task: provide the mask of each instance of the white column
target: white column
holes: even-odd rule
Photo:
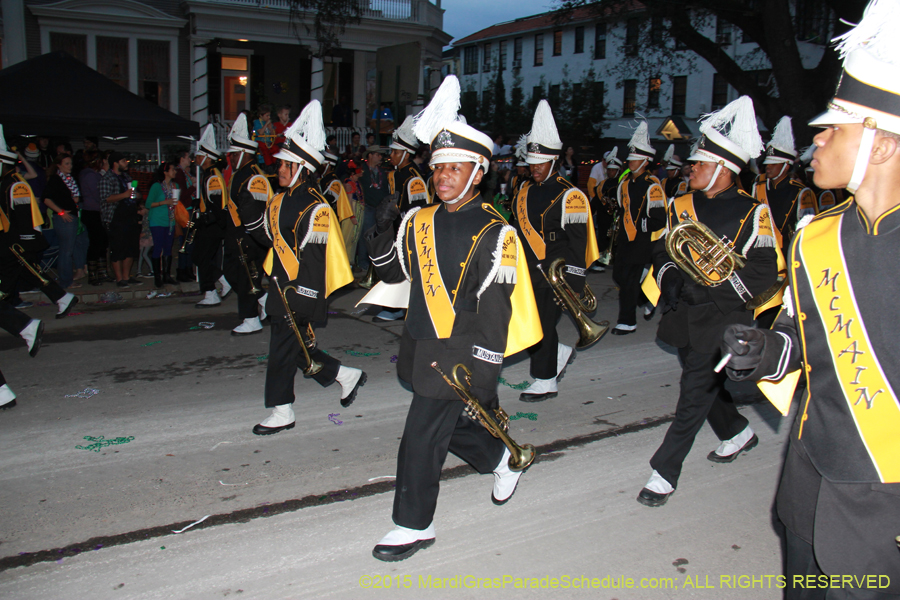
[[[207,51],[206,40],[198,39],[191,39],[192,50],[191,79],[191,114],[189,118],[200,123],[201,127],[208,122],[209,111],[208,102]]]
[[[367,53],[363,51],[354,51],[353,60],[353,93],[351,109],[358,109],[359,113],[352,113],[353,117],[353,127],[361,127],[365,126],[368,116],[366,113],[366,91]]]
[[[0,4],[2,8],[3,22],[3,37],[2,68],[27,60],[27,52],[25,35],[24,0],[3,0]]]
[[[319,100],[320,102],[323,100],[324,70],[324,64],[321,58],[313,57],[312,61],[310,89],[311,89],[311,100]]]

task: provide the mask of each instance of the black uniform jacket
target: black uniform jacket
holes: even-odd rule
[[[749,325],[753,322],[753,312],[746,309],[746,301],[774,285],[777,275],[777,256],[766,207],[733,185],[710,199],[699,191],[679,198],[692,198],[696,217],[719,237],[726,236],[735,251],[746,258],[746,264],[742,269],[734,271],[730,279],[714,287],[700,285],[674,264],[665,247],[666,236],[654,242],[653,253],[654,274],[661,289],[665,270],[676,268],[684,281],[677,308],[664,313],[659,326],[658,337],[666,343],[679,348],[690,346],[702,353],[714,353],[719,347],[725,327],[733,323]],[[667,232],[679,223],[675,200],[667,208]]]
[[[790,247],[790,243],[798,221],[808,214],[815,215],[818,207],[818,202],[814,192],[799,180],[786,177],[779,183],[767,179],[764,174],[758,177],[754,185],[753,195],[758,200],[767,202],[770,208],[775,227],[779,230],[782,241],[782,248],[785,255]]]
[[[416,206],[423,207],[428,205],[429,196],[425,180],[420,173],[416,164],[411,161],[407,165],[387,173],[390,193],[399,192],[399,208],[402,214]]]
[[[539,259],[530,243],[526,225],[521,218],[516,218],[515,225],[523,247],[533,287],[550,287],[540,268],[547,269],[554,260],[561,257],[567,265],[566,280],[578,294],[582,291],[585,281],[585,257],[588,231],[587,222],[571,221],[565,212],[567,192],[580,190],[564,178],[553,173],[547,179],[539,184],[530,179],[523,185],[513,202],[512,211],[515,216],[522,211],[527,215],[530,225],[545,244],[545,258]]]
[[[634,180],[630,175],[621,181],[617,190],[618,205],[623,213],[627,210],[635,227],[634,239],[629,240],[625,214],[620,218],[616,234],[616,260],[631,265],[644,265],[650,263],[653,243],[651,239],[653,232],[663,228],[665,224],[665,195],[657,178],[645,171]],[[625,208],[626,198],[629,207]]]
[[[217,185],[211,182],[217,171],[221,174],[221,169],[226,165],[221,160],[201,172],[199,194],[192,204],[192,208],[198,211],[197,224],[198,230],[207,229],[213,230],[217,235],[225,232],[226,223],[221,216],[222,212],[221,208],[223,195],[227,193],[227,188],[223,188],[220,193]]]
[[[8,222],[7,232],[0,232],[0,255],[13,257],[9,249],[13,244],[20,244],[25,252],[32,253],[41,252],[49,246],[41,232],[35,228],[34,217],[32,210],[31,199],[33,193],[29,185],[18,177],[14,168],[0,179],[0,206]]]
[[[473,372],[472,390],[480,401],[490,404],[496,400],[497,379],[501,370],[512,310],[510,298],[515,283],[503,278],[499,264],[501,242],[511,229],[490,204],[483,203],[481,195],[477,194],[451,214],[442,203],[407,213],[395,242],[391,229],[379,235],[373,227],[365,235],[378,276],[387,283],[398,283],[411,278],[409,307],[401,340],[398,368],[399,378],[410,383],[415,392],[428,398],[456,399],[456,394],[430,365],[436,360],[447,375],[460,362]],[[436,294],[448,294],[455,317],[444,311],[434,315],[435,305],[430,305]],[[434,320],[453,317],[452,330],[448,337],[440,338]],[[432,240],[424,239],[429,230],[425,216],[433,210]],[[430,251],[423,243],[431,244]]]

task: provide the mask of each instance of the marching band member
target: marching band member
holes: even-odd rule
[[[323,161],[321,169],[321,173],[318,179],[319,189],[328,202],[332,209],[336,214],[340,223],[354,216],[346,191],[335,170],[339,157],[332,153],[327,148],[323,153]]]
[[[682,367],[681,386],[675,417],[659,448],[649,462],[654,472],[636,500],[647,506],[662,506],[677,487],[682,465],[703,423],[707,421],[723,443],[706,458],[717,463],[730,462],[757,445],[758,439],[724,387],[725,373],[715,373],[714,368],[720,359],[719,342],[726,326],[733,323],[751,325],[754,317],[745,304],[758,294],[769,289],[776,280],[777,258],[768,207],[737,188],[735,179],[751,157],[758,156],[763,149],[751,99],[743,96],[717,112],[705,117],[700,128],[702,135],[689,161],[695,161],[690,182],[692,193],[679,196],[667,207],[665,237],[656,242],[653,249],[653,273],[660,290],[663,316],[658,329],[658,339],[677,348]],[[730,250],[745,257],[747,263],[725,279],[723,274],[711,275],[718,283],[706,285],[697,282],[683,270],[689,264],[675,261],[666,250],[666,237],[686,216],[707,226],[718,239],[725,235]],[[699,266],[701,257],[690,253],[690,261]]]
[[[900,345],[895,330],[900,308],[895,300],[900,271],[900,65],[895,48],[900,15],[898,1],[871,1],[859,25],[835,40],[844,62],[840,82],[827,111],[809,123],[825,129],[814,138],[814,182],[822,189],[849,189],[854,198],[814,218],[797,232],[791,245],[789,287],[782,310],[770,331],[735,325],[725,331],[722,351],[734,354],[725,369],[733,380],[755,380],[785,416],[802,372],[808,388],[793,424],[775,509],[786,530],[785,577],[789,580],[843,576],[859,579],[874,573],[882,577],[878,590],[786,588],[785,599],[896,598],[900,591],[900,559],[895,538],[900,534],[900,405],[897,394],[900,371]]]
[[[644,269],[651,263],[651,251],[655,232],[665,226],[666,197],[659,180],[648,171],[649,161],[655,156],[656,150],[650,145],[647,121],[641,121],[629,142],[629,153],[626,160],[629,172],[619,185],[617,192],[618,206],[621,216],[616,234],[615,260],[613,270],[613,280],[619,287],[619,313],[616,327],[610,332],[614,335],[628,335],[636,330],[636,309],[643,303],[645,320],[652,318],[654,310],[642,293],[640,284]]]
[[[526,161],[527,149],[527,137],[523,134],[515,146],[515,155],[516,159],[515,172],[511,174],[508,184],[507,194],[510,199],[514,199],[518,194],[522,187],[530,178],[530,173],[528,165]],[[511,213],[510,221],[515,221],[515,214]]]
[[[37,287],[58,306],[57,319],[66,317],[78,301],[78,297],[65,291],[55,280],[40,280],[31,270],[39,271],[41,254],[50,246],[41,232],[41,226],[44,222],[38,202],[30,186],[16,170],[17,154],[8,149],[0,125],[0,296],[15,297],[18,283],[22,280],[32,287]],[[18,258],[13,250],[20,254]]]
[[[413,159],[418,148],[418,143],[413,132],[414,116],[407,116],[400,128],[394,132],[392,142],[389,147],[391,151],[389,157],[390,163],[394,166],[394,170],[387,173],[390,194],[399,194],[398,206],[402,215],[415,206],[423,207],[431,203],[426,184]]]
[[[682,170],[684,166],[679,156],[674,154],[674,144],[670,144],[666,151],[663,159],[666,164],[666,170],[667,176],[661,183],[667,199],[672,198],[681,193],[688,192],[688,180],[682,177]]]
[[[201,174],[199,179],[198,196],[193,207],[197,227],[191,255],[192,261],[197,267],[200,290],[204,294],[204,298],[194,306],[198,308],[207,308],[221,303],[221,298],[227,295],[231,287],[223,275],[217,256],[221,249],[224,238],[225,224],[224,219],[217,219],[216,209],[227,210],[228,200],[226,183],[220,169],[226,156],[217,149],[213,125],[209,123],[200,138],[195,156],[195,164],[200,168]],[[218,280],[224,285],[221,296],[214,285]]]
[[[312,322],[324,322],[327,317],[327,297],[334,291],[353,281],[341,232],[333,212],[325,199],[318,191],[312,177],[323,160],[322,151],[325,147],[325,135],[320,103],[313,99],[285,133],[285,144],[274,158],[282,160],[278,170],[279,184],[288,190],[275,196],[268,205],[263,223],[272,247],[264,267],[271,278],[278,278],[301,332]],[[273,409],[272,414],[252,429],[255,435],[270,435],[294,427],[294,380],[297,368],[305,369],[308,365],[299,341],[289,321],[283,300],[276,288],[267,297],[266,310],[272,317],[269,357],[266,370],[265,407]],[[308,351],[309,358],[324,366],[310,377],[325,388],[336,381],[340,384],[340,402],[345,408],[351,404],[368,376],[359,369],[343,366],[338,360],[316,348]],[[251,230],[259,241],[259,228],[251,221]]]
[[[250,137],[245,114],[241,113],[233,124],[229,137],[228,157],[232,168],[231,183],[225,207],[217,204],[213,206],[217,219],[224,222],[224,253],[223,268],[225,276],[237,295],[238,313],[243,322],[232,330],[232,335],[240,336],[261,333],[263,328],[260,319],[260,300],[263,294],[261,283],[262,264],[266,248],[255,242],[246,232],[239,206],[247,203],[266,202],[272,195],[271,185],[255,158],[260,143],[253,141]]]
[[[44,327],[43,322],[37,319],[32,319],[4,299],[0,299],[0,326],[12,335],[22,337],[27,345],[29,356],[35,357],[40,349]],[[1,371],[0,374],[0,411],[16,407],[16,395],[8,385]]]
[[[395,240],[393,224],[400,209],[388,199],[379,206],[376,226],[365,233],[372,259],[382,280],[389,283],[411,282],[408,314],[400,344],[398,376],[412,385],[413,394],[399,451],[393,519],[396,526],[372,550],[377,560],[399,561],[434,543],[435,531],[433,521],[442,466],[449,450],[481,472],[494,474],[492,502],[503,505],[512,497],[521,473],[508,469],[510,453],[503,443],[466,415],[463,403],[431,365],[434,361],[448,371],[456,364],[462,364],[472,372],[470,391],[486,409],[498,406],[497,382],[504,356],[522,350],[541,336],[527,271],[519,253],[521,247],[515,232],[475,189],[489,168],[493,143],[488,136],[456,119],[460,92],[457,78],[448,76],[419,118],[415,131],[418,138],[431,144],[433,175],[437,197],[443,202],[407,211]]]
[[[543,273],[556,258],[565,258],[567,282],[578,295],[583,291],[587,265],[593,264],[598,255],[588,199],[583,192],[559,175],[554,167],[563,147],[548,102],[541,100],[535,112],[531,131],[527,137],[527,161],[533,178],[521,188],[512,207],[519,236],[525,240],[525,256],[530,272],[544,337],[530,349],[530,373],[534,380],[520,395],[520,401],[537,402],[556,397],[558,393],[558,382],[563,376],[566,368],[575,358],[575,349],[559,342],[556,326],[562,314],[553,289]]]
[[[594,189],[594,196],[591,201],[591,208],[594,218],[598,250],[603,252],[611,248],[615,230],[610,235],[610,228],[614,228],[616,209],[616,196],[619,183],[619,176],[621,172],[622,162],[617,156],[619,148],[615,147],[605,154],[603,162],[607,165],[605,170],[606,176]],[[590,271],[605,272],[604,266],[598,261],[590,267]]]

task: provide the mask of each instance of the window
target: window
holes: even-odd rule
[[[536,105],[538,101],[544,97],[544,91],[542,86],[534,86],[532,90],[532,103]]]
[[[777,97],[777,93],[775,93],[774,80],[771,69],[764,69],[760,70],[755,70],[747,71],[747,74],[752,76],[755,80],[756,84],[765,91],[767,95]]]
[[[560,85],[558,84],[550,85],[548,97],[548,101],[554,111],[559,108],[560,94]]]
[[[575,28],[575,37],[574,54],[580,54],[584,52],[584,27],[580,26]]]
[[[50,32],[50,49],[52,52],[59,51],[64,51],[70,54],[81,62],[86,63],[87,57],[87,36],[84,35]]]
[[[717,16],[716,27],[716,41],[718,45],[725,46],[730,45],[732,41],[732,34],[733,28],[732,24]]]
[[[677,76],[673,78],[673,89],[672,114],[681,116],[685,115],[686,107],[687,83],[687,76]]]
[[[482,72],[491,72],[491,43],[486,43],[483,47],[483,51]]]
[[[623,99],[623,116],[627,117],[634,116],[636,107],[636,87],[637,81],[632,79],[630,80],[625,80],[623,88],[624,88]]]
[[[247,56],[231,56],[223,55],[221,61],[221,70],[247,71],[249,62]]]
[[[661,77],[649,78],[647,109],[659,109],[659,100],[661,85]]]
[[[728,84],[724,77],[718,73],[714,73],[713,79],[712,110],[718,110],[725,106],[728,102]]]
[[[477,46],[472,46],[464,48],[464,75],[474,74],[478,72],[477,66],[478,50]]]
[[[166,109],[170,109],[169,94],[170,83],[169,72],[169,41],[138,40],[137,46],[138,54],[138,94],[157,105]],[[237,113],[245,109],[248,101],[245,89],[243,99],[236,96]],[[247,84],[246,78],[238,86],[246,88]]]
[[[521,66],[523,50],[523,38],[519,37],[514,39],[514,49],[513,62]]]
[[[594,58],[596,60],[606,58],[606,48],[607,28],[607,24],[605,23],[597,23],[595,27]]]
[[[640,25],[638,18],[632,18],[627,20],[626,25],[626,30],[624,52],[626,56],[637,56],[638,52],[639,31]]]
[[[473,120],[478,113],[478,92],[473,90],[461,92],[461,103],[460,112]]]
[[[97,50],[97,71],[127,89],[129,88],[129,38],[119,38],[98,36],[96,40]]]
[[[499,42],[499,67],[501,71],[506,68],[507,56],[507,41],[503,41]]]
[[[797,40],[821,44],[826,43],[831,36],[829,26],[834,17],[827,5],[822,4],[808,0],[796,0],[794,21]]]
[[[598,117],[602,117],[605,111],[605,89],[603,81],[592,82],[592,93],[593,97],[591,98],[592,110]]]
[[[555,30],[553,33],[553,56],[560,56],[562,53],[562,30]]]
[[[543,66],[543,34],[535,34],[534,61],[534,66]]]
[[[662,43],[664,30],[663,21],[661,17],[655,16],[651,18],[651,26],[650,33],[651,43],[656,44]]]

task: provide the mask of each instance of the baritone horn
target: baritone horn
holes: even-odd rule
[[[461,363],[456,365],[453,369],[453,380],[444,373],[436,361],[431,363],[431,367],[436,370],[466,405],[465,410],[468,416],[486,428],[493,437],[500,439],[509,450],[511,455],[508,464],[511,471],[521,471],[527,468],[533,461],[537,454],[533,445],[520,446],[507,434],[509,418],[506,412],[499,406],[493,411],[497,421],[490,414],[471,393],[471,372]],[[459,370],[463,371],[462,382],[460,378]]]
[[[714,232],[701,222],[692,220],[686,211],[681,214],[681,222],[668,233],[666,239],[666,251],[675,263],[697,283],[709,287],[717,286],[727,280],[735,270],[742,269],[746,259],[731,248],[725,238],[719,238]],[[688,246],[688,251],[684,250],[684,245]]]
[[[579,298],[572,288],[565,280],[563,273],[566,265],[564,258],[557,258],[551,263],[549,268],[544,275],[561,305],[572,315],[579,333],[579,338],[575,347],[580,350],[588,347],[599,341],[609,328],[609,322],[605,320],[597,323],[585,315],[596,310],[597,304],[596,297],[588,285],[584,285],[583,298]]]
[[[309,353],[315,346],[315,338],[314,333],[308,341],[304,339],[299,329],[295,319],[294,314],[286,298],[285,291],[292,289],[297,292],[296,286],[287,286],[283,290],[277,277],[271,277],[282,300],[286,311],[286,317],[297,339],[300,344],[301,350],[306,360],[307,366],[303,368],[303,373],[308,376],[314,375],[321,371],[324,365],[312,359]],[[308,332],[312,331],[311,326],[308,326]]]

